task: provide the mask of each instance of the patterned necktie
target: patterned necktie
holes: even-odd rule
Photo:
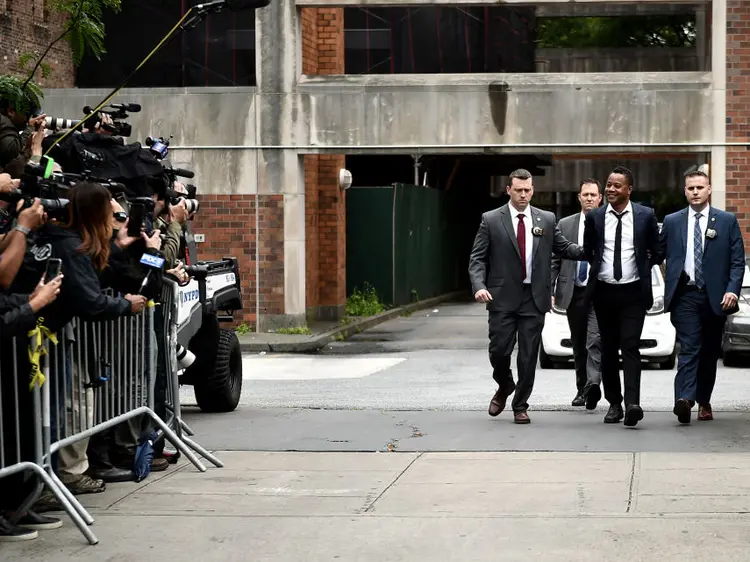
[[[522,270],[522,281],[526,279],[527,275],[526,262],[526,236],[524,218],[524,214],[518,214],[517,242],[521,256]]]
[[[703,240],[700,223],[701,213],[695,213],[694,232],[693,234],[694,238],[694,274],[696,287],[703,288],[704,284],[702,268],[703,252]]]

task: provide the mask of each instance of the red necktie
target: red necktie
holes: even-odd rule
[[[524,215],[519,213],[518,217],[517,240],[521,256],[522,268],[522,281],[526,279],[527,275],[526,262],[526,237],[524,219]]]

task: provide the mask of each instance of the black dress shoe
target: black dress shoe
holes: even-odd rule
[[[692,408],[690,402],[686,399],[680,399],[676,401],[673,412],[677,417],[680,424],[689,424],[691,421],[691,410]]]
[[[642,408],[638,405],[631,404],[627,406],[624,419],[624,425],[630,427],[636,426],[637,422],[643,419],[643,412]]]
[[[576,407],[580,407],[585,405],[585,400],[582,394],[578,394],[573,400],[571,404],[572,406]]]
[[[609,409],[604,419],[604,423],[618,423],[622,420],[624,416],[622,406],[619,404],[612,404]]]
[[[601,398],[601,390],[598,384],[589,386],[586,395],[586,401],[585,405],[587,410],[594,410],[598,403]]]
[[[88,472],[88,475],[92,477],[108,483],[112,483],[133,481],[135,478],[134,471],[125,469],[113,467],[114,468],[95,468],[91,467]]]

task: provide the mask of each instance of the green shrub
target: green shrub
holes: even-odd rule
[[[365,283],[363,289],[355,288],[351,296],[347,298],[346,312],[348,316],[370,316],[378,314],[384,311],[385,307],[380,301],[374,288],[369,283]]]

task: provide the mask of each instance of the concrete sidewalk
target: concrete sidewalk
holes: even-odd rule
[[[242,352],[249,353],[271,352],[278,353],[314,353],[321,349],[331,342],[342,341],[354,335],[400,316],[407,315],[419,310],[432,307],[442,303],[457,300],[466,300],[468,294],[464,291],[458,291],[389,309],[379,314],[365,317],[350,317],[348,323],[337,324],[332,322],[317,322],[311,328],[314,332],[308,335],[296,334],[284,334],[269,332],[242,334],[238,336]]]
[[[704,552],[714,562],[747,559],[750,503],[750,454],[574,453],[310,453],[219,452],[227,467],[202,474],[186,464],[151,476],[144,483],[111,485],[106,493],[82,498],[96,520],[94,527],[101,543],[90,547],[66,517],[63,529],[41,532],[37,541],[0,545],[2,561],[122,560],[267,561],[471,561],[475,560],[532,561],[587,561],[684,560]]]

